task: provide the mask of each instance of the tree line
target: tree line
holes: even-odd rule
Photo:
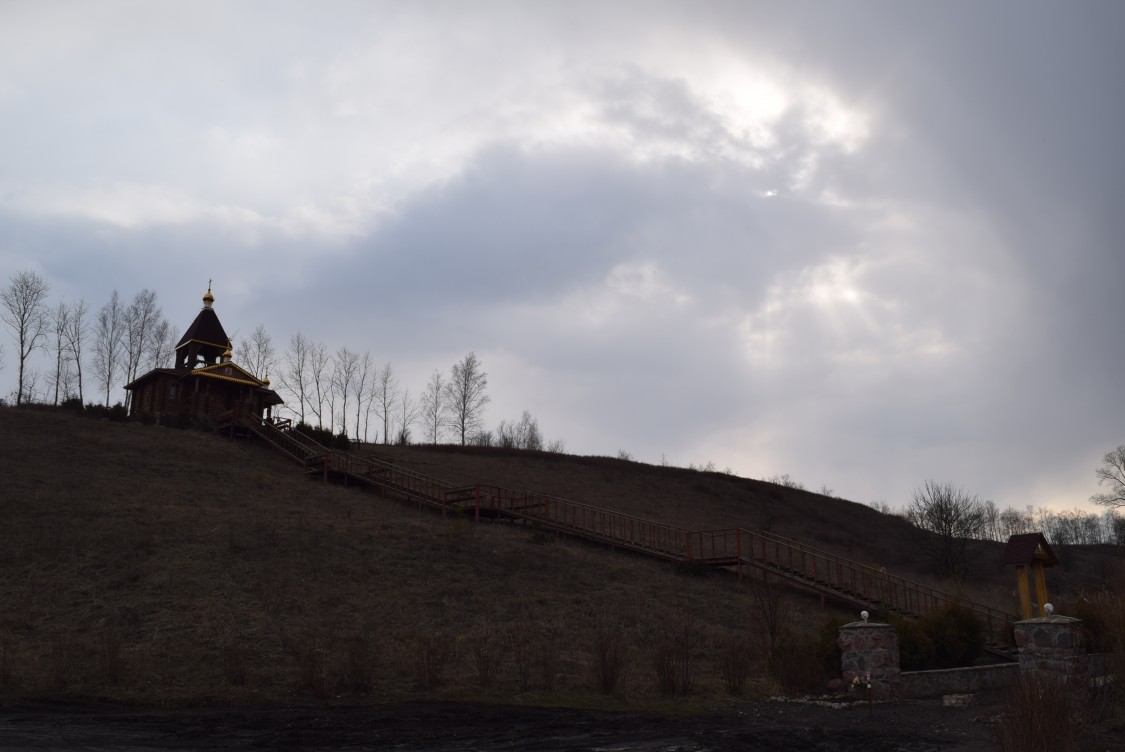
[[[472,351],[452,365],[447,374],[436,369],[417,395],[402,384],[390,361],[380,364],[369,354],[344,346],[332,352],[327,345],[297,332],[279,354],[266,328],[260,324],[236,347],[233,360],[261,380],[274,376],[272,384],[286,399],[285,407],[300,423],[359,442],[390,443],[441,442],[563,452],[563,440],[547,441],[531,413],[525,409],[519,420],[502,420],[494,430],[485,428],[485,408],[490,402],[487,374],[479,357]],[[50,283],[35,271],[25,270],[17,272],[0,292],[0,316],[17,348],[17,386],[9,398],[17,405],[34,402],[59,405],[71,399],[85,405],[91,385],[108,408],[114,390],[152,369],[173,366],[178,330],[164,317],[155,292],[144,288],[127,303],[117,291],[95,312],[85,300],[49,302]],[[39,350],[47,354],[52,367],[46,372],[30,366],[31,356]],[[127,411],[131,394],[126,391],[123,405]],[[4,350],[0,346],[0,370],[4,365]]]
[[[177,332],[158,307],[156,293],[145,288],[126,303],[115,289],[106,304],[93,312],[85,299],[48,304],[49,282],[36,272],[24,269],[16,273],[0,293],[0,316],[16,345],[17,385],[10,398],[17,405],[29,402],[58,404],[74,398],[85,404],[89,386],[94,386],[108,407],[114,388],[131,381],[148,369],[172,365]],[[44,371],[35,368],[28,362],[36,351],[44,351],[49,356],[50,370]]]
[[[971,540],[1007,541],[1013,535],[1041,532],[1052,546],[1087,545],[1125,545],[1125,516],[1111,508],[1100,514],[1077,509],[1058,511],[1029,505],[1021,510],[1010,506],[1002,510],[992,500],[983,500],[952,483],[929,480],[915,490],[909,504],[899,513],[881,502],[869,505],[881,512],[899,515],[919,529],[933,534],[921,544],[938,570],[959,580],[964,578],[973,562]],[[1125,445],[1106,455],[1097,473],[1100,480],[1108,475],[1111,479],[1111,494],[1095,494],[1090,500],[1109,507],[1125,506],[1114,499],[1125,497],[1125,479],[1113,474],[1112,469],[1125,459]]]

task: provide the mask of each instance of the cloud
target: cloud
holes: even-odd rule
[[[1112,32],[1125,20],[1116,6],[986,5],[955,13],[940,5],[700,3],[340,3],[330,12],[297,3],[112,3],[11,6],[0,29],[0,162],[0,274],[29,265],[45,270],[59,293],[101,301],[113,290],[157,289],[173,323],[193,317],[207,279],[215,278],[218,310],[231,331],[266,324],[280,344],[295,332],[392,361],[410,384],[475,349],[490,372],[496,420],[529,409],[573,450],[610,453],[624,447],[643,459],[718,463],[752,475],[789,473],[808,484],[895,503],[926,477],[955,481],[1005,504],[1041,494],[1065,506],[1087,480],[1071,476],[1117,443],[1123,349],[1114,346],[1125,312],[1119,202],[1125,105],[1111,95],[1123,53]]]

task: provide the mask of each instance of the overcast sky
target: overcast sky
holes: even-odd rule
[[[1119,2],[480,2],[18,2],[0,1],[0,281],[31,268],[52,282],[52,301],[85,297],[96,310],[116,288],[125,299],[149,287],[179,333],[193,320],[210,278],[220,319],[236,338],[262,323],[282,350],[293,333],[372,354],[418,395],[430,373],[475,350],[489,375],[488,426],[530,409],[548,438],[562,438],[571,453],[616,455],[622,449],[647,462],[713,463],[752,478],[782,474],[857,501],[903,504],[924,480],[950,481],[1002,506],[1088,507],[1101,455],[1125,441],[1125,250],[1124,4]],[[4,338],[3,394],[15,386],[15,345]]]

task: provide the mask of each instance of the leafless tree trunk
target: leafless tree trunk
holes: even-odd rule
[[[95,332],[93,368],[98,381],[104,392],[106,406],[110,405],[110,390],[123,366],[125,331],[125,313],[120,301],[118,292],[114,290],[109,301],[99,310]]]
[[[389,361],[376,375],[374,392],[375,408],[377,415],[383,420],[383,443],[389,443],[391,422],[393,418],[397,395],[398,383],[393,373],[392,365]]]
[[[156,293],[146,288],[136,294],[133,300],[126,309],[124,314],[125,370],[124,377],[127,383],[137,379],[141,362],[149,350],[152,331],[162,314],[156,304]],[[132,393],[126,393],[126,408],[128,408]]]
[[[53,326],[54,343],[53,347],[55,358],[53,401],[54,406],[59,404],[60,389],[63,385],[69,356],[66,344],[66,334],[69,329],[69,320],[71,308],[61,299],[51,312],[51,322]]]
[[[259,324],[253,331],[244,344],[240,344],[236,360],[247,368],[254,375],[260,379],[267,377],[276,365],[276,353],[270,336],[263,325]]]
[[[312,344],[299,332],[290,339],[289,347],[285,355],[286,368],[281,372],[281,382],[283,386],[297,401],[298,405],[297,411],[300,423],[306,423],[305,407],[308,401],[308,389],[311,366],[310,359]]]
[[[315,409],[311,401],[309,406],[317,420],[318,428],[324,429],[323,411],[326,398],[330,397],[330,378],[329,367],[331,363],[331,357],[325,344],[321,343],[310,344],[309,357],[309,369],[311,382],[316,401]]]
[[[331,388],[341,399],[340,417],[341,421],[341,431],[346,437],[347,433],[347,420],[348,398],[354,391],[354,383],[359,365],[359,356],[344,346],[337,351],[334,363],[331,379]]]
[[[410,443],[411,433],[410,428],[417,419],[419,410],[417,401],[412,399],[408,388],[404,388],[398,401],[398,421],[399,425],[395,442],[404,446]]]
[[[171,367],[174,362],[176,339],[176,331],[167,319],[161,319],[153,328],[148,353],[147,364],[150,369]]]
[[[420,408],[425,430],[425,440],[432,444],[438,443],[442,426],[447,422],[444,391],[445,391],[445,382],[440,371],[435,370],[432,374],[426,388],[421,398]]]
[[[46,335],[49,318],[46,311],[45,300],[49,290],[49,283],[34,270],[21,270],[14,275],[7,286],[0,291],[0,302],[3,308],[0,318],[9,328],[12,336],[17,345],[18,373],[16,404],[20,405],[24,397],[26,360],[41,344]]]
[[[463,447],[472,432],[479,429],[483,419],[483,408],[491,400],[487,393],[487,377],[475,352],[471,352],[451,368],[450,380],[445,386],[445,400],[448,411],[449,424],[458,435]]]
[[[355,392],[356,398],[355,431],[355,439],[357,443],[361,441],[366,442],[367,434],[368,420],[364,420],[362,424],[362,440],[361,436],[361,418],[369,418],[371,399],[370,389],[374,375],[374,364],[369,352],[365,352],[359,362],[358,367]]]
[[[84,403],[82,361],[83,347],[88,331],[87,317],[89,309],[85,299],[80,299],[73,304],[68,315],[68,325],[65,334],[66,344],[69,354],[75,365],[77,379],[78,395],[79,401]]]

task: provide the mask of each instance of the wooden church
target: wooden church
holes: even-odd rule
[[[206,420],[215,425],[245,416],[272,418],[272,408],[284,402],[271,388],[267,374],[260,378],[232,362],[232,343],[213,308],[214,298],[209,285],[203,299],[203,307],[176,346],[174,367],[153,369],[124,387],[131,392],[130,418],[152,418],[157,422],[185,422],[191,420]]]

